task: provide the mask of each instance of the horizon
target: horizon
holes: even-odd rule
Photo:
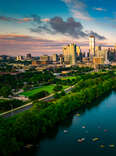
[[[116,41],[115,37],[116,33],[115,26],[116,28],[116,21],[115,0],[109,1],[102,0],[104,1],[98,0],[93,1],[91,0],[50,0],[45,1],[39,0],[40,1],[30,0],[29,2],[25,0],[24,1],[20,0],[9,2],[8,0],[4,0],[4,3],[2,0],[0,7],[0,23],[1,27],[0,36],[0,55],[5,55],[14,56],[21,55],[23,56],[30,52],[32,56],[51,55],[55,53],[59,54],[62,53],[62,47],[68,44],[73,42],[81,47],[82,51],[87,51],[89,48],[88,42],[90,34],[96,36],[96,45],[100,45],[105,48],[113,47],[115,45]]]

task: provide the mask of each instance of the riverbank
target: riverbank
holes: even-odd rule
[[[77,155],[86,156],[84,155],[105,156],[113,155],[115,156],[116,150],[116,132],[115,134],[116,128],[115,122],[116,114],[116,107],[115,103],[116,97],[116,91],[115,93],[114,91],[101,98],[84,107],[83,106],[79,109],[69,114],[65,119],[66,120],[61,121],[51,129],[47,130],[47,133],[40,137],[36,138],[36,142],[33,142],[32,147],[30,148],[24,147],[24,149],[20,152],[18,152],[14,155],[21,156],[47,156],[45,155],[54,156],[62,156],[66,155],[68,156],[73,155]],[[111,145],[113,145],[112,147],[111,149]],[[94,140],[96,139],[97,141]],[[79,141],[82,140],[81,142]]]
[[[48,128],[51,128],[60,121],[65,119],[69,113],[80,108],[81,106],[86,105],[91,103],[98,98],[106,94],[114,88],[114,81],[113,76],[112,78],[110,74],[108,75],[102,75],[97,78],[93,79],[89,79],[81,83],[75,88],[74,92],[69,95],[67,95],[58,100],[54,103],[52,103],[48,106],[40,111],[39,109],[39,112],[36,106],[36,108],[19,114],[9,119],[1,119],[0,126],[1,124],[0,131],[0,144],[1,154],[7,155],[13,152],[19,151],[25,144],[29,143],[33,140],[35,140],[37,136],[46,133]],[[81,90],[79,88],[80,86]]]

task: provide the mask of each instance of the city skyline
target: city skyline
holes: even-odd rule
[[[115,36],[116,32],[115,28],[116,26],[116,18],[115,5],[114,7],[115,2],[114,0],[110,1],[98,0],[93,1],[91,0],[50,0],[45,1],[39,0],[40,1],[33,0],[35,1],[29,0],[31,1],[23,0],[25,1],[19,0],[10,2],[7,0],[3,1],[5,2],[1,1],[0,10],[0,55],[11,55],[15,56],[20,55],[24,55],[27,53],[31,53],[33,56],[44,55],[44,54],[51,55],[55,53],[62,53],[62,47],[70,43],[74,43],[81,47],[81,49],[85,51],[89,49],[89,43],[88,39],[90,35],[95,35],[96,39],[96,45],[102,45],[102,47],[112,47],[116,42]]]

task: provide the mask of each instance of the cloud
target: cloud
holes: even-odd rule
[[[5,21],[16,21],[16,19],[14,18],[2,16],[0,16],[0,20]]]
[[[98,34],[98,33],[92,31],[88,34],[90,35],[94,35],[98,40],[105,40],[107,38],[103,36]]]
[[[73,17],[79,19],[89,21],[93,20],[92,19],[88,14],[87,12],[85,13],[79,11],[74,9],[71,10],[73,14]]]
[[[33,28],[29,29],[33,32],[40,33],[38,34],[43,33],[45,34],[46,33],[54,35],[58,35],[58,34],[71,37],[75,39],[80,38],[86,38],[91,34],[95,35],[97,39],[101,40],[105,39],[105,37],[100,35],[95,32],[91,31],[91,32],[84,31],[83,26],[80,22],[77,22],[74,18],[70,17],[66,19],[68,20],[63,20],[63,18],[58,16],[52,18],[46,21],[48,22],[44,23],[46,22],[42,22],[41,18],[39,16],[35,15],[34,21],[36,24]]]
[[[47,23],[42,22],[41,18],[36,16],[37,17],[33,20],[38,24],[36,27],[32,28],[31,29],[32,32],[36,32],[41,33],[46,32],[52,34],[59,34],[67,36],[70,36],[74,38],[78,38],[87,36],[87,34],[83,31],[83,27],[81,23],[74,20],[75,19],[71,17],[69,18],[65,21],[64,21],[62,17],[58,17],[58,16],[52,18],[47,21]]]
[[[16,56],[19,55],[23,55],[23,56],[27,53],[33,53],[31,54],[37,56],[45,54],[51,55],[50,54],[62,52],[62,45],[63,47],[66,43],[62,41],[57,41],[45,39],[38,37],[39,38],[35,37],[21,34],[7,34],[3,35],[0,35],[0,54],[2,55],[4,54]]]
[[[0,21],[14,22],[20,22],[18,23],[28,22],[34,20],[31,18],[16,18],[12,17],[0,16]]]
[[[49,20],[49,18],[41,19],[41,21],[39,21],[40,17],[35,15],[34,15],[31,17],[17,18],[4,16],[0,16],[0,21],[13,22],[20,23],[24,23],[34,21],[38,21],[38,23],[42,21],[43,22],[48,22]]]
[[[102,8],[93,8],[94,10],[99,11],[106,11],[106,9]]]
[[[0,54],[3,55],[5,54],[10,55],[16,56],[19,55],[23,55],[23,56],[27,53],[32,53],[33,56],[37,56],[45,54],[50,55],[56,53],[62,53],[62,47],[72,42],[72,40],[64,40],[56,41],[58,40],[53,40],[54,38],[50,40],[45,38],[39,37],[30,36],[21,34],[7,34],[1,35],[0,33]],[[88,44],[88,37],[87,39],[80,42],[78,40],[78,44],[83,47],[80,47],[85,50],[85,49],[87,50],[89,45]],[[103,46],[107,47],[107,44],[99,42],[101,43],[98,44],[105,45]],[[74,39],[73,42],[76,43],[77,41],[77,39]]]
[[[81,23],[80,22],[76,22],[74,19],[74,18],[71,17],[69,18],[65,21],[60,17],[56,17],[52,18],[49,22],[49,23],[53,30],[54,28],[55,32],[67,35],[69,35],[76,38],[83,37],[87,36],[86,35],[83,31],[83,27]]]
[[[41,19],[41,21],[45,22],[49,22],[51,20],[48,18],[44,18],[46,19]]]
[[[86,4],[82,2],[79,0],[60,0],[65,3],[71,13],[72,13],[73,17],[79,19],[89,21],[93,20],[93,19],[88,13],[86,9],[87,8]]]

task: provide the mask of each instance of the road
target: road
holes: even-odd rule
[[[1,117],[6,117],[4,118],[10,117],[24,111],[29,109],[32,108],[33,104],[32,102],[31,102],[27,104],[14,109],[0,114]],[[51,95],[38,100],[39,101],[48,101],[54,99],[54,94],[51,94]],[[75,87],[73,86],[70,87],[66,89],[65,90],[66,93],[69,93],[72,89],[73,88]]]

